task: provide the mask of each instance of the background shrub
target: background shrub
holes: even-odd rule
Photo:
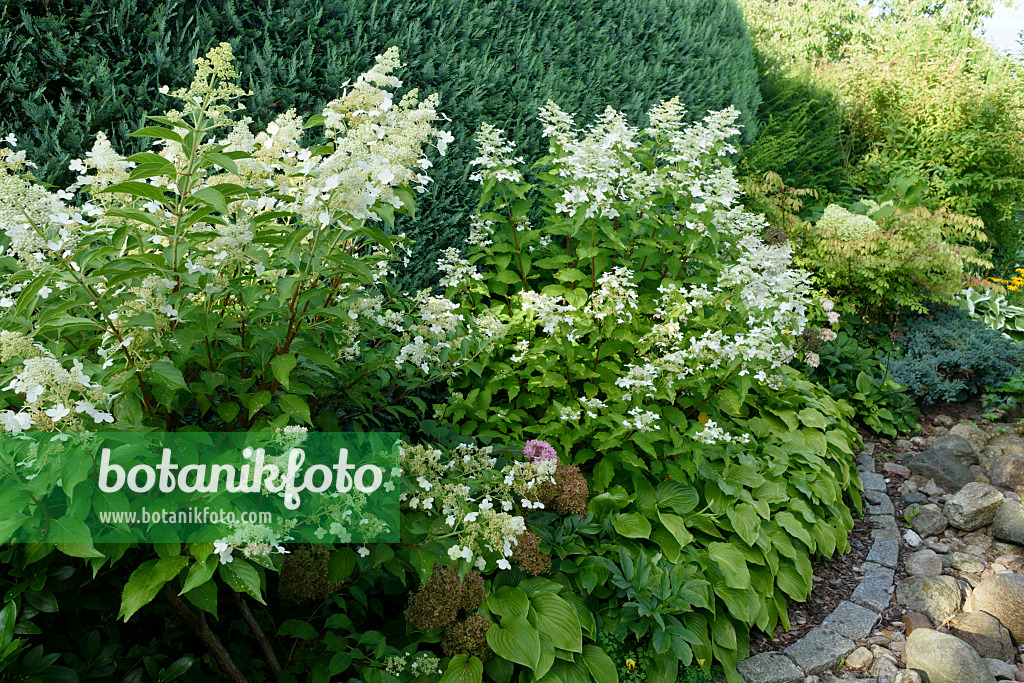
[[[175,0],[13,0],[0,7],[0,38],[0,131],[15,133],[44,181],[67,184],[69,159],[82,157],[99,129],[108,132],[115,148],[125,155],[142,149],[125,135],[143,125],[144,115],[166,105],[157,88],[186,86],[192,74],[191,61],[221,40],[230,42],[241,67],[242,87],[254,93],[247,101],[256,123],[261,126],[292,106],[307,117],[337,95],[348,77],[371,66],[371,57],[396,44],[406,62],[406,85],[439,94],[456,141],[445,163],[431,172],[436,188],[420,204],[421,220],[404,226],[421,251],[408,270],[404,284],[418,288],[434,282],[436,255],[446,247],[461,245],[477,195],[467,186],[468,162],[474,155],[471,137],[483,119],[503,125],[528,159],[544,152],[536,111],[548,98],[585,117],[611,106],[642,122],[645,111],[660,99],[678,95],[694,117],[731,105],[740,110],[747,141],[754,139],[759,94],[753,56],[741,10],[733,0],[588,0],[583,3],[552,3],[539,0],[269,0],[257,4]]]
[[[848,108],[850,142],[855,162],[850,182],[868,194],[882,191],[894,176],[920,175],[927,183],[926,196],[936,205],[947,205],[957,212],[983,219],[996,264],[1014,264],[1020,247],[1020,228],[1014,213],[1024,185],[1024,118],[1018,77],[1012,63],[993,54],[991,48],[972,35],[922,27],[910,39],[887,41],[883,46],[859,48],[851,60],[828,68]]]
[[[802,223],[793,232],[802,248],[795,262],[812,271],[815,282],[830,294],[855,307],[858,315],[878,321],[898,316],[904,310],[926,313],[931,302],[951,302],[970,277],[968,268],[992,266],[963,242],[986,240],[979,221],[944,209],[932,212],[922,207],[912,208],[885,206],[866,201],[853,207],[872,212],[868,215],[853,213],[837,205],[829,205],[817,224]]]
[[[843,121],[840,99],[808,66],[790,64],[757,50],[757,62],[760,79],[759,84],[762,101],[757,113],[758,135],[755,141],[743,149],[746,170],[758,177],[771,170],[781,176],[790,187],[815,189],[820,193],[836,194],[840,192],[844,184],[847,153],[844,148]]]
[[[983,220],[996,265],[1004,272],[1012,270],[1019,249],[1022,224],[1018,206],[1024,186],[1024,121],[1019,84],[1020,62],[999,53],[975,31],[996,4],[991,1],[954,0],[941,3],[913,0],[865,4],[854,0],[741,0],[756,49],[765,56],[762,80],[761,138],[747,151],[751,167],[759,176],[769,169],[778,172],[789,186],[823,189],[832,178],[818,163],[841,150],[843,171],[838,190],[846,199],[888,191],[895,179],[916,176],[923,180],[923,204],[933,210],[943,207]],[[839,99],[842,122],[841,144],[837,147],[834,126],[807,124],[820,100],[800,80],[810,82]],[[795,152],[805,153],[808,163],[823,179],[809,178],[793,160],[804,161]],[[775,98],[772,90],[781,87],[791,94]],[[792,73],[804,74],[794,82]]]
[[[837,400],[844,399],[854,408],[858,420],[873,431],[895,436],[912,432],[916,428],[917,408],[904,387],[892,381],[887,365],[889,359],[881,351],[858,341],[858,337],[870,337],[868,326],[862,325],[857,330],[858,336],[854,337],[844,330],[839,332],[835,340],[823,342],[817,351],[821,361],[817,367],[807,369],[809,379],[827,388]]]
[[[891,361],[890,368],[894,380],[906,386],[910,392],[926,403],[959,401],[978,395],[988,386],[999,386],[1019,372],[1024,359],[1024,346],[1014,342],[986,326],[983,321],[968,317],[965,311],[955,308],[947,308],[928,317],[913,318],[908,322],[903,355]]]

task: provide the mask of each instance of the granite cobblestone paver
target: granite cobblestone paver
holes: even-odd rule
[[[867,561],[873,562],[891,568],[895,568],[898,562],[900,545],[899,541],[889,538],[879,537],[874,540],[872,547],[867,556]]]
[[[746,683],[802,683],[806,675],[784,654],[765,652],[749,658],[739,663],[738,669]]]
[[[880,619],[879,613],[849,601],[843,601],[836,608],[822,623],[822,627],[830,629],[843,636],[853,639],[866,638]]]
[[[785,650],[785,654],[791,658],[797,666],[807,674],[813,675],[833,667],[856,647],[853,641],[833,631],[823,627],[817,627],[812,629],[799,640]]]
[[[890,516],[895,514],[895,510],[892,502],[888,497],[883,494],[884,497],[878,499],[878,503],[869,504],[865,506],[866,514],[873,515],[885,515]]]
[[[861,473],[861,480],[866,491],[874,491],[885,492],[887,486],[885,481],[885,477],[881,474],[875,473],[872,469],[872,471]]]
[[[877,612],[881,611],[887,608],[891,601],[892,595],[890,591],[893,585],[892,574],[887,575],[881,574],[868,574],[852,593],[850,600],[855,603]]]

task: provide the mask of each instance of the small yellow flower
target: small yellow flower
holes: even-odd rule
[[[698,421],[702,424],[706,425],[707,424],[709,420],[709,416],[705,413],[704,412],[700,412],[698,416]]]
[[[631,670],[636,669],[636,664],[635,660],[631,659],[627,659],[625,663],[626,663],[627,669]]]

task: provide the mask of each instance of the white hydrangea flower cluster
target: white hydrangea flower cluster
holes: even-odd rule
[[[536,293],[525,281],[509,301],[508,318],[513,323],[526,320],[526,329],[515,329],[517,343],[508,342],[509,360],[519,366],[542,363],[552,347],[545,337],[577,343],[607,322],[640,324],[639,356],[626,362],[614,383],[621,393],[555,404],[547,416],[552,424],[598,418],[610,414],[626,430],[649,431],[660,428],[656,404],[692,386],[711,386],[735,376],[746,376],[774,388],[783,380],[777,369],[797,357],[799,339],[809,325],[815,309],[808,273],[792,267],[791,246],[766,244],[760,237],[768,227],[764,217],[748,213],[737,201],[742,191],[730,165],[720,160],[736,151],[729,139],[738,133],[736,109],[710,113],[698,124],[686,125],[682,104],[676,99],[660,103],[649,112],[650,125],[642,131],[626,124],[623,114],[608,108],[591,127],[578,131],[573,116],[549,101],[539,112],[551,144],[551,155],[543,161],[558,180],[553,198],[554,214],[575,218],[571,223],[552,220],[550,234],[543,233],[525,247],[515,232],[501,250],[536,254],[557,241],[550,254],[573,270],[585,268],[577,250],[608,249],[615,240],[601,234],[652,216],[653,229],[640,236],[617,232],[625,246],[617,245],[625,265],[612,261],[594,280],[567,272],[565,299],[556,285]],[[486,125],[477,137],[482,148],[474,180],[503,184],[490,195],[496,206],[489,218],[504,215],[503,203],[530,190],[510,171],[519,162],[503,132]],[[642,244],[649,250],[668,229],[687,239],[680,266],[656,273],[661,282],[653,296],[640,296],[637,284],[653,275],[632,252]],[[473,228],[473,252],[495,258],[499,228],[480,214]],[[704,425],[696,438],[707,443],[745,442],[747,435],[732,436],[716,424]],[[663,200],[674,197],[669,218]],[[817,336],[826,340],[836,333],[826,329]],[[827,316],[833,325],[839,316],[830,312]],[[806,352],[804,360],[815,361],[814,353]],[[586,242],[573,240],[586,233]],[[725,326],[718,319],[736,321]]]
[[[219,540],[214,543],[214,552],[218,555],[220,564],[228,564],[234,560],[233,554],[235,550],[241,550],[242,554],[246,559],[267,558],[274,554],[289,554],[282,544],[292,538],[287,535],[282,536],[280,531],[263,524],[249,523],[237,523],[230,535]]]
[[[18,171],[38,167],[35,163],[27,160],[26,150],[16,151],[14,149],[17,145],[17,137],[12,133],[10,133],[2,139],[6,146],[0,147],[0,161],[13,170]]]
[[[448,530],[442,537],[451,541],[448,552],[452,560],[464,559],[483,571],[491,561],[501,568],[510,568],[509,559],[520,535],[526,532],[526,522],[519,510],[540,509],[544,507],[537,499],[536,493],[540,485],[554,482],[553,475],[558,465],[557,459],[538,462],[514,461],[497,471],[498,461],[492,448],[462,444],[446,454],[439,449],[402,443],[400,447],[402,474],[405,486],[400,498],[408,508],[430,516],[438,515],[442,517]]]
[[[443,252],[443,256],[437,260],[437,266],[442,276],[438,283],[442,287],[461,287],[469,285],[473,281],[483,280],[483,275],[479,273],[477,268],[467,260],[461,257],[457,249],[449,248]]]
[[[638,297],[635,286],[632,280],[634,272],[626,267],[618,266],[611,271],[603,273],[597,280],[598,287],[588,302],[588,307],[593,313],[594,318],[602,322],[610,315],[614,315],[614,322],[620,324],[633,318],[632,311],[638,309]]]
[[[816,229],[845,242],[860,240],[879,230],[878,225],[868,216],[854,214],[844,208],[834,204],[830,204],[826,208],[822,216],[816,224]]]
[[[402,345],[395,361],[396,368],[407,365],[426,375],[436,372],[450,371],[464,363],[466,359],[450,356],[446,361],[441,360],[445,350],[459,349],[464,339],[476,340],[474,320],[467,320],[465,315],[459,311],[459,304],[447,299],[430,295],[429,290],[422,290],[412,299],[416,307],[404,320],[402,327],[396,329],[402,333]]]
[[[507,139],[503,131],[489,124],[484,122],[475,137],[480,155],[471,161],[469,165],[480,168],[469,176],[471,180],[483,183],[490,181],[519,183],[523,178],[522,174],[515,166],[523,163],[523,157],[513,156],[515,148],[515,143]]]
[[[731,443],[735,442],[742,443],[749,443],[751,439],[750,434],[734,435],[726,431],[713,420],[708,420],[706,424],[694,433],[694,437],[702,443],[710,445]]]
[[[34,274],[55,271],[68,261],[82,239],[96,232],[85,228],[88,224],[87,218],[97,216],[102,210],[89,202],[78,208],[65,203],[72,198],[72,194],[62,191],[54,193],[20,175],[28,164],[21,153],[16,154],[11,150],[0,147],[0,228],[11,241],[5,255],[13,257]]]
[[[545,335],[553,335],[558,327],[563,323],[574,328],[576,321],[576,317],[572,315],[578,309],[562,299],[529,290],[524,292],[521,297],[521,307],[523,311],[533,312]]]
[[[73,160],[68,168],[79,173],[76,182],[67,190],[72,191],[88,184],[94,193],[113,185],[129,179],[130,170],[137,165],[133,162],[129,162],[114,150],[106,135],[102,131],[97,133],[93,148],[86,154],[86,158],[82,160]],[[98,195],[100,202],[109,204],[115,198],[105,195]]]
[[[651,126],[642,131],[627,124],[624,115],[608,107],[591,128],[581,134],[573,130],[574,118],[549,101],[540,111],[540,118],[546,124],[544,135],[550,138],[556,153],[551,172],[568,180],[569,184],[555,210],[571,217],[582,206],[586,217],[617,218],[627,206],[631,216],[669,181],[688,190],[694,201],[693,210],[698,213],[730,207],[739,195],[739,189],[730,166],[704,167],[703,160],[708,153],[724,156],[736,150],[725,141],[739,131],[732,125],[740,113],[732,108],[708,115],[701,124],[683,127],[682,122],[685,112],[677,97],[659,104],[650,111]],[[639,146],[637,139],[641,134],[655,138],[664,148],[662,160],[669,162],[650,170],[630,152]]]
[[[0,412],[0,426],[4,431],[15,434],[34,428],[46,431],[75,431],[113,422],[113,415],[104,409],[114,397],[104,392],[102,386],[85,373],[85,366],[77,359],[73,359],[71,370],[64,368],[56,357],[41,345],[33,343],[31,339],[18,332],[2,331],[0,335],[0,362],[6,363],[15,358],[21,359],[20,369],[14,373],[14,379],[3,389],[21,397],[24,401],[20,411],[6,410]]]

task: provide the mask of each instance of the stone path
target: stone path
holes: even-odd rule
[[[864,488],[865,515],[874,524],[873,545],[861,568],[863,579],[848,600],[840,604],[829,617],[782,653],[761,653],[738,665],[746,683],[831,683],[850,680],[872,683],[987,683],[1024,680],[1024,458],[1024,438],[1012,435],[1013,425],[983,425],[964,420],[959,423],[940,415],[911,441],[897,441],[895,462],[884,452],[877,464],[872,443],[856,458]],[[887,483],[899,490],[892,499],[887,492]]]

